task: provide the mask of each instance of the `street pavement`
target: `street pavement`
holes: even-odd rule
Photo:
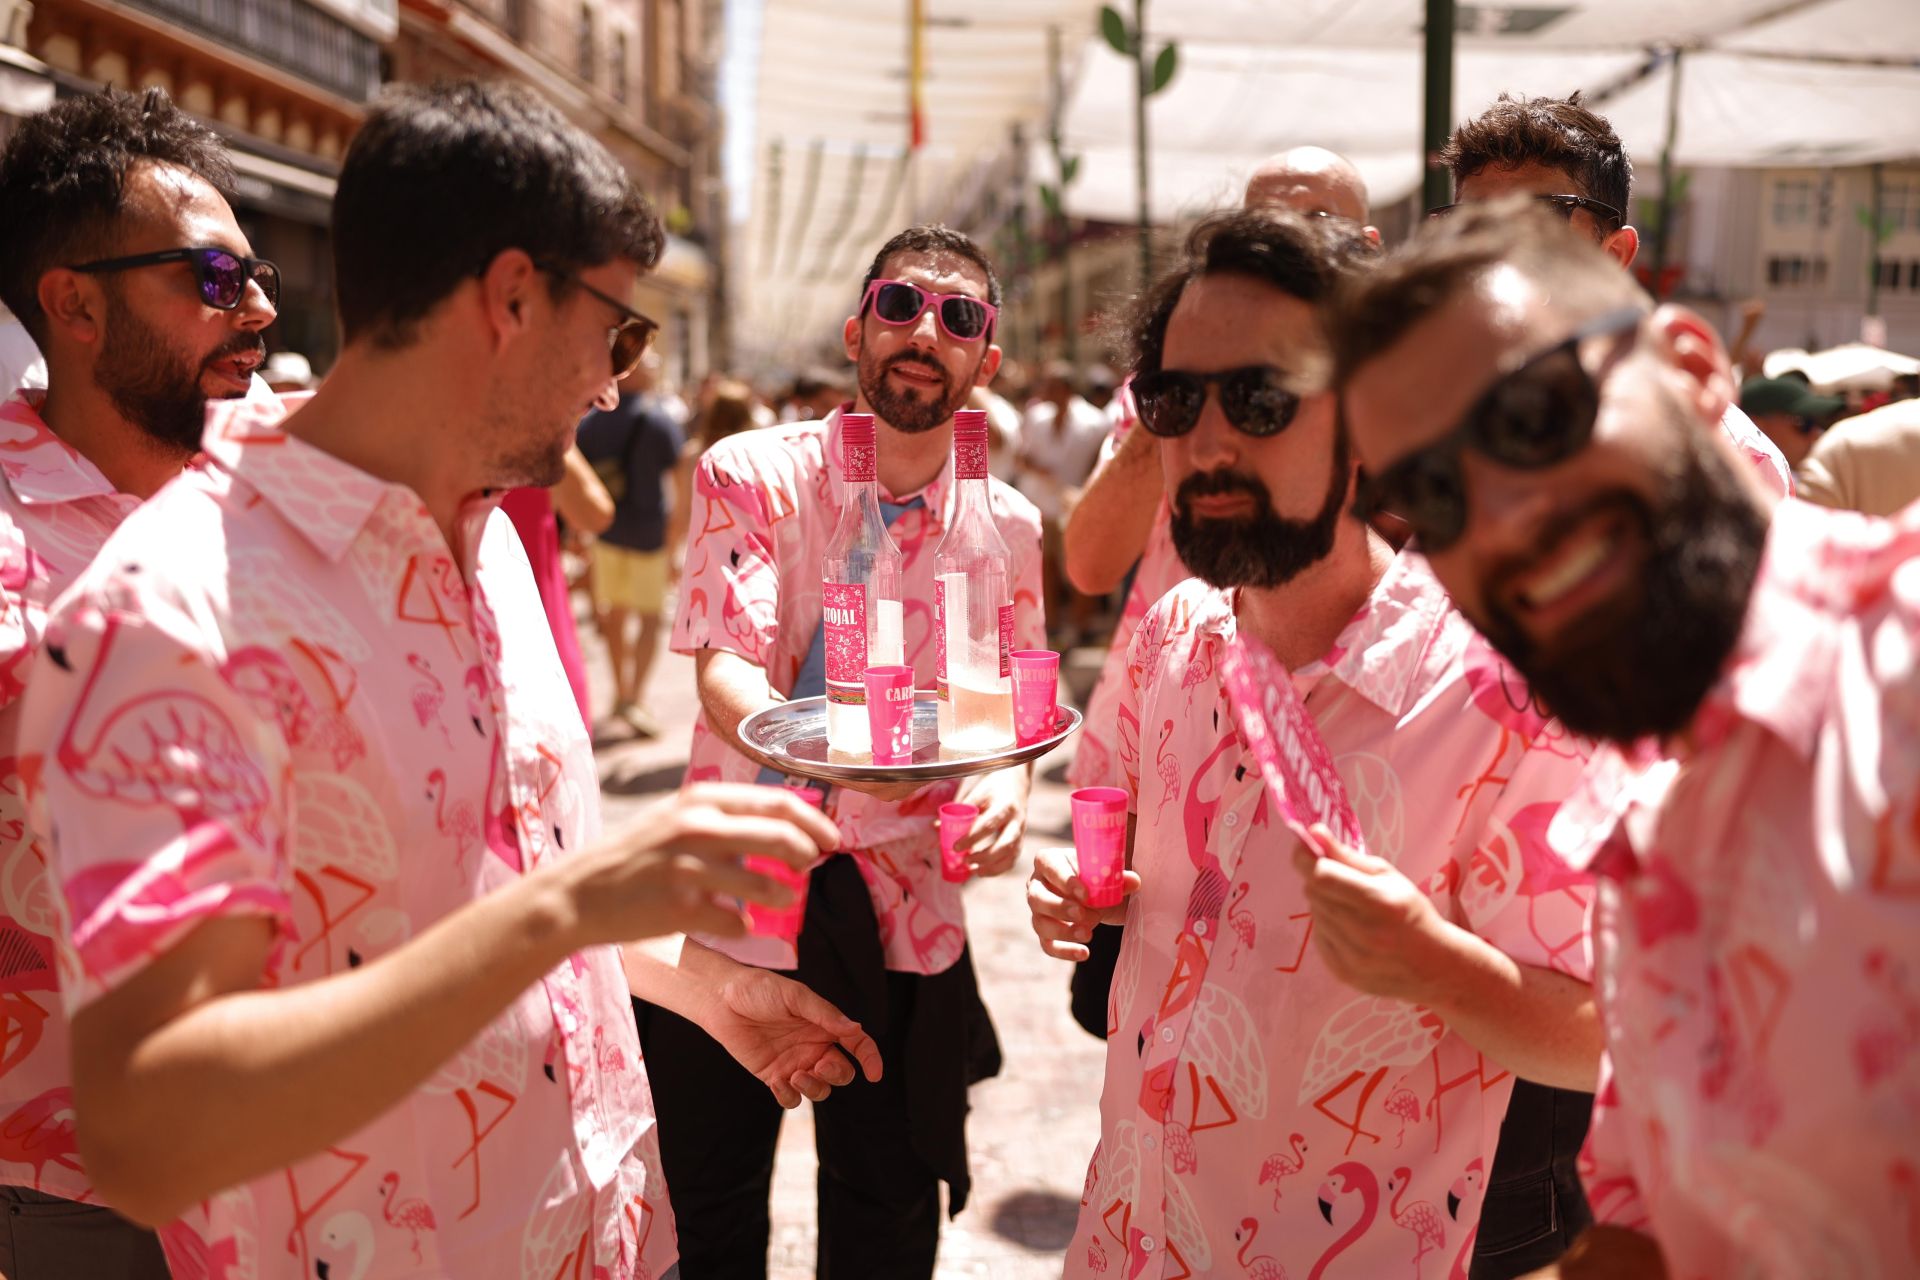
[[[1098,1139],[1098,1101],[1104,1046],[1080,1029],[1067,1013],[1069,966],[1041,954],[1030,928],[1023,894],[1032,859],[1027,853],[1007,876],[968,884],[969,935],[983,995],[997,1028],[1005,1060],[1000,1076],[973,1087],[968,1131],[973,1183],[970,1201],[958,1219],[944,1223],[936,1273],[940,1280],[1036,1280],[1059,1277],[1077,1215],[1087,1162]],[[634,740],[623,728],[610,729],[597,745],[606,829],[626,827],[679,786],[697,702],[691,659],[663,652],[649,680],[645,701],[666,730],[657,741]],[[810,1103],[786,1115],[776,1159],[769,1280],[811,1280],[814,1275],[816,1166]],[[1065,770],[1072,743],[1040,761],[1027,827],[1027,849],[1071,841]],[[581,630],[598,710],[604,711],[608,692],[603,652],[584,619]]]

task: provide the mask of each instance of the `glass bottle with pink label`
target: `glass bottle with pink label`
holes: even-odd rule
[[[872,414],[846,413],[839,420],[845,488],[844,506],[823,558],[822,592],[828,741],[831,752],[862,757],[872,751],[863,675],[869,665],[899,665],[905,660],[901,592],[901,554],[888,529],[880,507],[876,476],[876,433]]]
[[[984,411],[962,409],[954,414],[954,480],[945,534],[935,553],[935,625],[939,736],[943,748],[963,753],[999,751],[1014,744],[1010,655],[1012,646],[1013,616],[1008,550],[994,523],[989,504],[987,423]]]

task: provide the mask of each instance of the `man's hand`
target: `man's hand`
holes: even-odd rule
[[[745,855],[768,856],[801,870],[838,846],[838,830],[824,816],[782,789],[737,784],[701,784],[655,806],[631,832],[599,843],[578,856],[549,864],[564,890],[583,945],[612,943],[682,931],[739,937],[746,927],[728,897],[779,908],[792,902],[793,892],[770,879],[744,869]]]
[[[1315,945],[1337,979],[1364,993],[1425,1004],[1427,987],[1437,973],[1445,973],[1449,932],[1456,928],[1442,918],[1427,895],[1387,861],[1343,847],[1323,824],[1310,829],[1320,847],[1320,857],[1303,845],[1296,847],[1293,858],[1313,914]]]
[[[1521,1280],[1667,1280],[1668,1272],[1657,1242],[1645,1234],[1620,1227],[1596,1225],[1581,1235],[1563,1259],[1549,1267],[1529,1274]]]
[[[1013,868],[1020,850],[1031,783],[1031,766],[1021,766],[968,776],[960,782],[954,802],[974,805],[981,811],[966,836],[955,846],[966,854],[969,870],[977,876],[998,876]]]
[[[827,1097],[833,1088],[853,1082],[856,1062],[867,1081],[878,1081],[883,1070],[877,1044],[837,1008],[801,984],[764,969],[739,964],[738,971],[718,986],[695,1020],[736,1059],[767,1086],[783,1108],[796,1108],[803,1096],[817,1102]]]
[[[1034,930],[1046,955],[1079,963],[1090,955],[1087,943],[1096,924],[1123,924],[1127,908],[1123,898],[1138,891],[1142,883],[1138,874],[1130,869],[1122,872],[1123,903],[1109,908],[1094,908],[1086,902],[1087,887],[1077,874],[1077,856],[1071,847],[1042,849],[1036,856],[1034,871],[1028,882],[1027,897]]]

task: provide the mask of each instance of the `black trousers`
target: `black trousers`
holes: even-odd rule
[[[1469,1280],[1507,1280],[1545,1266],[1559,1258],[1593,1220],[1575,1165],[1589,1125],[1594,1095],[1517,1080],[1502,1126],[1488,1180]]]
[[[662,1008],[634,1001],[657,1117],[663,1166],[677,1223],[683,1280],[758,1280],[766,1276],[770,1228],[769,1205],[775,1148],[783,1112],[767,1089],[700,1028]],[[910,1146],[899,1028],[907,1026],[918,975],[888,973],[885,1033],[876,1037],[887,1068],[878,1084],[858,1079],[815,1106],[819,1235],[816,1269],[819,1280],[932,1276],[937,1245],[939,1201],[936,1176]]]

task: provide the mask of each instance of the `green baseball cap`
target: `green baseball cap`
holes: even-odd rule
[[[1740,389],[1739,408],[1750,416],[1784,414],[1813,419],[1826,419],[1839,412],[1846,405],[1842,397],[1818,395],[1804,382],[1792,377],[1756,377],[1746,381]]]

